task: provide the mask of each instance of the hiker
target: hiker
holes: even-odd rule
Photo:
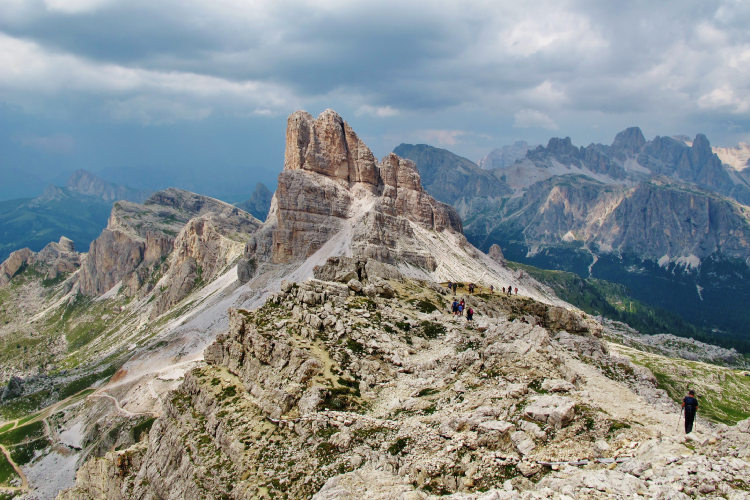
[[[516,286],[514,290],[515,290],[515,295],[519,294],[518,293],[518,289]]]
[[[458,311],[458,301],[454,299],[453,303],[452,304],[452,309],[453,315],[457,315]]]
[[[507,291],[508,295],[511,295],[512,293],[512,286],[508,286]]]
[[[459,315],[463,316],[463,312],[465,307],[465,302],[462,298],[459,304]]]
[[[449,291],[452,291],[452,283],[450,281],[447,283],[447,287]]]
[[[491,284],[490,289],[491,294],[494,294],[494,285],[492,285]]]
[[[502,287],[502,293],[505,294],[505,287]]]
[[[692,431],[693,425],[697,410],[698,406],[698,402],[696,398],[693,390],[689,390],[687,395],[683,400],[682,407],[684,408],[685,416],[685,433],[688,434]]]
[[[453,292],[454,296],[455,296],[457,289],[457,283],[453,283]]]
[[[474,312],[472,308],[470,306],[467,310],[467,314],[466,315],[467,321],[472,321]]]

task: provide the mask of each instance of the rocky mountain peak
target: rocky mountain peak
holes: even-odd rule
[[[646,143],[645,137],[639,127],[630,127],[618,133],[615,137],[612,147],[617,150],[629,153],[634,153],[640,150]]]
[[[308,258],[338,233],[356,251],[372,257],[377,256],[387,262],[398,258],[423,267],[429,260],[423,249],[409,249],[403,238],[413,237],[411,222],[429,230],[461,233],[461,222],[454,209],[437,201],[425,192],[415,163],[391,153],[378,163],[370,150],[345,121],[334,110],[326,110],[316,118],[303,111],[294,112],[288,119],[284,170],[280,173],[269,219],[270,223],[264,232],[270,238],[259,235],[249,249],[263,259],[270,255],[273,262],[286,264]]]
[[[712,161],[714,154],[708,139],[704,134],[698,133],[691,145],[691,153],[695,162],[703,163]]]
[[[288,118],[284,170],[305,170],[315,172],[336,179],[349,182],[362,182],[377,185],[379,180],[376,159],[370,150],[358,137],[347,123],[334,110],[328,109],[315,119],[306,111],[297,111]]]
[[[573,145],[570,137],[566,137],[564,138],[551,138],[548,143],[547,148],[551,153],[556,154],[569,155],[574,156],[580,151]]]
[[[89,196],[100,198],[105,201],[125,200],[137,202],[142,202],[148,197],[148,193],[127,187],[111,183],[104,180],[86,170],[80,169],[74,172],[68,180],[67,184],[67,188],[77,193]]]

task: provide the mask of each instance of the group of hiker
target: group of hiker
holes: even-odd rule
[[[516,286],[515,288],[510,285],[507,288],[502,286],[502,294],[512,295],[513,294],[518,295],[518,289]],[[447,285],[448,290],[453,292],[454,297],[455,296],[460,283],[454,282],[448,282]],[[477,288],[477,286],[473,283],[469,283],[467,287],[469,294],[474,294]],[[489,289],[491,294],[494,294],[495,289],[494,285],[490,285]],[[463,283],[459,286],[463,287]]]
[[[466,314],[467,321],[472,321],[474,312],[470,306],[467,309],[464,298],[459,301],[455,299],[454,300],[451,306],[451,309],[454,316],[463,316],[465,310]]]
[[[474,311],[471,307],[467,307],[464,297],[459,301],[456,297],[457,291],[459,287],[463,288],[465,284],[449,281],[447,284],[447,289],[451,292],[453,292],[454,300],[451,305],[451,311],[454,316],[464,316],[464,311],[468,322],[473,320]],[[518,294],[518,288],[510,286],[506,287],[502,287],[502,293],[507,295]],[[474,294],[477,290],[478,286],[473,283],[469,283],[466,287],[469,294]],[[489,286],[490,294],[494,294],[495,290],[494,284]]]

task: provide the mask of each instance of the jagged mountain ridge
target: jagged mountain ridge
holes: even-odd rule
[[[707,332],[717,328],[744,349],[750,348],[750,341],[742,340],[744,325],[750,318],[742,313],[750,292],[744,284],[750,261],[748,246],[748,208],[739,201],[746,199],[747,181],[714,154],[707,139],[701,134],[687,143],[666,136],[647,141],[638,127],[619,132],[611,145],[574,146],[569,138],[552,138],[547,145],[530,150],[522,161],[489,172],[514,190],[509,196],[490,193],[479,197],[468,190],[452,200],[464,219],[465,231],[470,241],[485,251],[493,244],[499,244],[508,258],[540,267],[567,270],[627,285],[637,299],[675,312]],[[428,155],[414,156],[421,171],[463,169],[468,160],[458,163],[434,147],[433,155],[444,159],[427,164]]]

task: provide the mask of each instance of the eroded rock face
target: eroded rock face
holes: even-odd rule
[[[25,265],[29,262],[29,260],[34,254],[34,252],[27,248],[26,248],[12,252],[10,255],[0,266],[0,285],[6,285],[14,275]]]
[[[504,255],[501,248],[498,244],[492,244],[489,249],[488,254],[492,259],[499,263],[504,263],[505,261]]]
[[[168,275],[177,279],[166,284],[169,290],[157,300],[156,309],[161,311],[180,300],[200,280],[207,281],[228,264],[227,258],[236,259],[241,253],[245,242],[260,225],[258,220],[238,208],[212,198],[181,190],[172,188],[155,193],[144,205],[127,202],[119,202],[115,204],[107,227],[92,244],[81,269],[80,278],[81,292],[94,296],[102,294],[122,280],[128,294],[134,294],[148,284],[147,291],[155,284],[154,276]]]
[[[283,263],[301,260],[311,255],[339,232],[349,231],[355,253],[389,262],[401,259],[425,268],[431,265],[427,256],[417,251],[401,251],[398,242],[410,237],[409,223],[415,223],[430,230],[461,232],[461,221],[454,210],[430,197],[422,188],[415,164],[391,153],[378,163],[372,153],[343,119],[332,110],[327,110],[316,119],[302,110],[293,114],[288,119],[285,169],[280,175],[269,218],[274,225],[269,235],[271,242],[257,242],[253,250],[270,248],[273,262]]]
[[[58,242],[51,242],[44,247],[37,255],[35,260],[43,264],[47,267],[46,278],[51,279],[55,278],[60,275],[73,272],[80,267],[81,255],[75,249],[73,241],[63,235]]]

